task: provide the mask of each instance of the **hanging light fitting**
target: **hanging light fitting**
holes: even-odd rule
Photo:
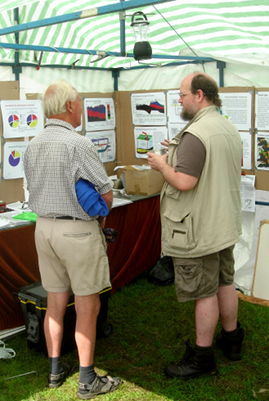
[[[140,60],[150,59],[152,55],[152,49],[150,44],[147,39],[148,29],[149,23],[146,16],[143,12],[139,11],[132,15],[132,19],[131,26],[133,30],[135,38],[135,43],[133,51],[135,60],[139,61]]]

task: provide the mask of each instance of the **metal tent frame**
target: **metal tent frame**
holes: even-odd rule
[[[23,67],[40,67],[42,59],[43,52],[54,52],[69,53],[87,55],[95,55],[101,58],[109,56],[116,57],[125,57],[134,58],[134,53],[126,53],[125,32],[125,10],[145,7],[151,5],[174,1],[176,0],[120,0],[120,2],[104,6],[97,7],[77,12],[62,15],[22,24],[19,23],[19,8],[14,9],[14,19],[18,24],[0,29],[0,36],[11,34],[15,35],[15,43],[8,43],[0,42],[0,48],[15,50],[14,63],[0,63],[3,66],[11,66],[15,75],[15,79],[18,80]],[[19,33],[26,30],[35,29],[52,25],[108,14],[119,12],[120,26],[120,52],[105,51],[58,47],[33,45],[20,43]],[[224,73],[225,63],[210,57],[186,56],[165,55],[153,54],[151,59],[174,60],[163,65],[164,66],[171,66],[189,64],[202,64],[210,62],[216,62],[219,73],[219,85],[224,86]],[[152,68],[152,66],[147,65],[125,68],[121,67],[117,68],[108,68],[85,66],[76,66],[74,62],[72,65],[44,65],[50,68],[66,68],[96,70],[110,70],[114,79],[114,89],[118,90],[118,80],[121,70],[132,69],[139,69]],[[19,57],[19,51],[27,50],[40,52],[40,55],[38,64],[30,63],[21,63]]]

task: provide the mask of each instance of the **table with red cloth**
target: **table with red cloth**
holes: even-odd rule
[[[155,265],[160,256],[160,237],[159,196],[141,199],[127,205],[113,208],[106,221],[106,227],[114,228],[118,233],[116,241],[109,244],[107,249],[110,267],[112,284],[112,293],[129,283],[151,267]],[[24,320],[17,294],[22,287],[40,280],[36,251],[34,241],[35,224],[29,224],[0,230],[0,330],[17,327],[24,324]]]

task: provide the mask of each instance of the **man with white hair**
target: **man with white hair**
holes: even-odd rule
[[[238,305],[237,295],[233,284],[234,270],[233,248],[241,233],[241,218],[240,185],[242,148],[240,136],[235,127],[219,113],[221,102],[215,81],[206,74],[197,72],[189,75],[183,79],[180,87],[179,102],[182,106],[182,118],[189,122],[183,129],[168,145],[168,155],[148,154],[148,160],[151,167],[161,172],[165,180],[161,195],[162,247],[162,254],[172,256],[174,265],[176,293],[179,302],[195,301],[195,317],[196,335],[194,347],[188,341],[186,352],[181,361],[167,366],[165,373],[170,377],[188,378],[217,372],[212,345],[219,317],[222,324],[222,331],[217,340],[217,344],[231,361],[241,359],[241,346],[245,332],[237,321]]]
[[[90,217],[82,208],[78,202],[75,190],[75,183],[81,179],[91,182],[111,209],[113,195],[110,181],[98,157],[97,151],[91,141],[74,130],[81,124],[82,106],[81,98],[75,88],[65,81],[61,80],[54,83],[48,87],[43,97],[44,109],[47,119],[44,130],[30,141],[24,156],[24,166],[29,194],[29,206],[38,216],[36,224],[35,239],[42,284],[48,293],[46,314],[44,321],[44,330],[50,366],[50,373],[48,379],[48,386],[53,389],[62,385],[68,373],[60,358],[62,338],[64,329],[63,321],[71,290],[74,294],[76,315],[75,338],[77,346],[80,366],[79,386],[77,395],[81,399],[88,399],[100,394],[115,390],[120,385],[120,379],[107,376],[98,376],[94,369],[94,354],[96,338],[96,322],[100,307],[99,292],[111,287],[108,261],[102,229],[104,225],[104,218],[99,216]]]

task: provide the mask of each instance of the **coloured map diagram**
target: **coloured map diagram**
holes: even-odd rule
[[[85,135],[94,145],[98,154],[99,159],[103,162],[109,162],[115,160],[115,131],[113,130],[108,130],[104,131],[99,131],[87,132]]]
[[[16,141],[8,142],[8,141],[4,143],[3,152],[3,179],[15,179],[24,177],[23,160],[24,154],[27,147],[29,143],[28,139],[27,141],[23,141],[15,142]]]
[[[110,130],[115,128],[115,119],[114,102],[112,98],[84,98],[84,105],[85,127],[86,131],[90,131],[93,132],[103,130]]]
[[[103,137],[101,138],[93,138],[92,141],[97,148],[98,153],[102,153],[106,151],[110,148],[111,148],[110,141],[109,143],[109,138]]]
[[[38,134],[42,129],[44,125],[44,118],[41,100],[1,100],[0,109],[2,115],[3,129],[3,134],[4,138],[15,138],[32,137]],[[8,158],[9,152],[6,160],[8,164]]]
[[[14,152],[13,150],[9,156],[8,160],[10,165],[13,167],[15,167],[20,163],[21,155],[19,152],[14,150]]]
[[[28,126],[32,128],[35,128],[37,126],[38,122],[37,116],[34,114],[30,114],[29,116],[28,114],[26,121]]]
[[[153,93],[132,93],[131,97],[132,119],[135,126],[157,126],[166,125],[167,121],[166,108],[166,98],[164,92],[155,92]]]
[[[18,115],[14,114],[13,114],[9,116],[8,119],[9,126],[13,128],[17,128],[19,125],[19,119]]]
[[[257,136],[257,167],[262,168],[268,168],[269,166],[269,147],[268,136],[264,137]]]
[[[104,104],[102,104],[92,107],[87,106],[87,116],[88,122],[105,121],[106,121],[106,108]]]
[[[149,105],[145,104],[137,104],[136,106],[136,110],[143,110],[147,112],[149,114],[153,111],[158,111],[156,112],[164,113],[164,105],[161,104],[157,101],[153,101],[155,102],[150,102],[150,104]]]

